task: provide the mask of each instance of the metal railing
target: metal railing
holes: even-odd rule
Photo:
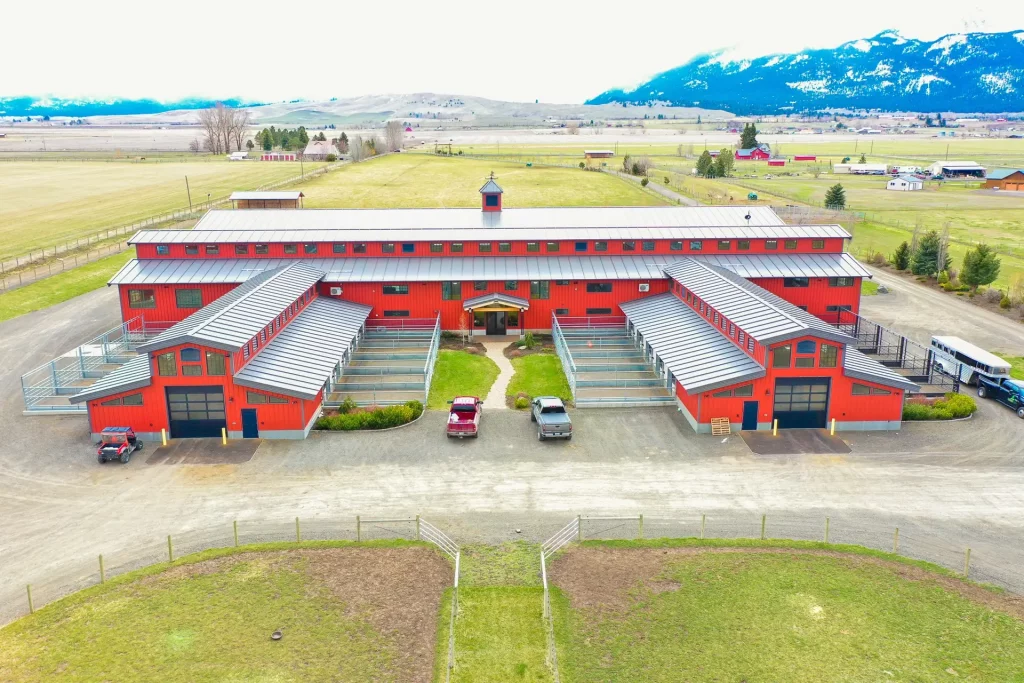
[[[556,316],[552,315],[552,336],[557,355],[561,362],[563,370],[569,385],[571,394],[575,401],[576,395],[576,377],[577,371],[567,344],[561,330],[561,326]]]
[[[567,330],[572,329],[591,329],[595,330],[608,329],[624,328],[626,323],[626,316],[616,316],[608,315],[606,316],[592,316],[580,317],[558,316],[557,320],[561,327]],[[553,319],[557,318],[553,314]]]
[[[428,401],[432,378],[440,344],[441,333],[440,318],[439,314],[436,320],[432,337],[424,369],[424,406]]]
[[[141,317],[136,317],[93,338],[69,352],[22,375],[21,384],[26,412],[52,413],[57,412],[86,412],[86,404],[70,404],[68,397],[78,393],[98,379],[110,373],[136,356],[136,347],[167,329],[175,323],[147,321]]]

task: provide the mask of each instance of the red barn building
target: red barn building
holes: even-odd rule
[[[735,160],[768,160],[771,155],[770,147],[766,144],[761,144],[756,147],[736,150],[735,155]]]
[[[743,328],[744,319],[720,309],[743,333],[714,332],[748,357],[743,373],[759,371],[757,390],[781,376],[828,378],[830,402],[826,415],[855,428],[890,428],[899,422],[905,380],[896,388],[893,373],[849,348],[832,325],[843,311],[858,312],[861,280],[871,275],[843,249],[850,235],[838,225],[787,225],[767,207],[598,207],[502,209],[502,190],[492,177],[481,189],[481,209],[387,209],[210,211],[193,230],[143,230],[130,240],[138,254],[109,281],[119,288],[123,319],[177,322],[188,327],[217,311],[253,281],[301,267],[317,309],[337,304],[363,312],[364,332],[426,321],[429,327],[475,335],[521,335],[527,331],[550,332],[575,318],[641,329],[639,310],[649,302],[687,302],[681,288],[699,277],[728,281],[735,297],[767,310],[785,303],[783,318],[797,317],[805,326],[799,335],[782,339]],[[285,345],[251,348],[246,359],[239,339],[217,346],[179,331],[146,344],[150,364],[133,366],[164,399],[142,396],[159,414],[169,391],[154,358],[193,346],[202,355],[216,349],[232,353],[226,380],[203,381],[234,400],[222,417],[230,433],[242,433],[242,393],[264,391],[296,401],[283,421],[259,426],[261,435],[302,435],[318,402],[324,403],[336,378],[325,365],[308,384],[320,383],[321,391],[288,392],[282,383],[253,384],[249,363],[258,358],[275,361],[266,371],[283,382],[293,372]],[[670,389],[698,427],[714,416],[735,418],[734,403],[715,404],[720,395],[703,398],[705,383],[687,384],[663,362],[656,368],[663,390]],[[117,371],[75,398],[88,401],[96,432],[104,421],[143,425],[140,430],[168,428],[168,418],[129,406],[146,418],[117,420],[103,412],[102,400],[115,400],[136,386],[99,397],[95,391],[121,386]],[[864,386],[886,385],[894,398],[873,401],[878,411],[841,410],[852,389],[849,368],[870,366],[880,379]],[[688,342],[673,352],[712,368],[732,362],[720,340],[704,350],[702,337],[687,337]],[[765,360],[777,345],[806,339],[816,345],[814,367],[798,352],[789,373]],[[344,354],[361,339],[360,324],[327,348],[337,373],[346,373]],[[821,371],[821,345],[836,347],[836,366]],[[697,314],[691,309],[668,327],[685,328]],[[756,424],[763,428],[766,405],[762,400]],[[266,330],[268,322],[255,315],[253,325]],[[320,319],[303,312],[292,319]],[[712,386],[717,395],[732,385]],[[652,348],[651,358],[667,358]],[[754,351],[743,351],[753,338]]]

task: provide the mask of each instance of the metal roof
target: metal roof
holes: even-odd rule
[[[716,389],[765,376],[765,369],[726,337],[710,323],[672,293],[667,293],[620,304],[622,311],[643,336],[676,379],[688,393],[692,393]]]
[[[68,398],[71,403],[78,403],[144,387],[151,385],[152,372],[149,354],[144,353],[133,358],[110,373],[99,379],[92,385],[78,393]]]
[[[1024,169],[1010,168],[1012,169],[996,169],[992,170],[987,173],[987,178],[997,180],[1006,178],[1016,173],[1020,173],[1024,174]]]
[[[493,178],[491,178],[480,188],[479,193],[484,194],[499,194],[503,193],[502,188],[495,182]]]
[[[852,346],[847,345],[844,350],[843,365],[844,375],[854,378],[912,391],[918,389],[917,385],[875,360],[867,356]]]
[[[304,197],[303,193],[299,191],[235,191],[230,196],[230,201],[247,200],[295,200]]]
[[[665,273],[679,282],[701,299],[760,343],[768,344],[807,335],[844,343],[856,341],[827,323],[760,287],[725,269],[685,257],[665,268]]]
[[[598,279],[617,280],[662,279],[664,267],[681,258],[673,255],[625,256],[455,257],[380,257],[300,260],[325,273],[324,281],[331,282],[430,281]],[[295,263],[297,259],[137,259],[129,261],[107,284],[196,284],[244,282],[259,272]],[[849,253],[836,254],[779,254],[700,256],[691,258],[726,268],[745,278],[802,277],[872,277]]]
[[[779,226],[785,223],[770,207],[723,206],[703,207],[669,206],[648,206],[644,207],[582,207],[506,208],[501,211],[485,212],[478,208],[335,209],[249,210],[244,213],[232,210],[210,210],[196,225],[198,231],[218,230],[237,231],[268,230],[412,230],[501,228],[518,229],[530,228],[551,229],[714,227],[747,225],[746,215],[751,215],[749,226]]]
[[[246,280],[243,284],[187,317],[153,339],[138,347],[139,351],[152,351],[184,343],[195,343],[232,352],[239,350],[305,292],[322,278],[324,273],[304,263],[293,262],[288,265],[260,273]]]
[[[529,301],[526,299],[509,295],[501,292],[490,292],[483,295],[464,300],[463,305],[465,310],[481,307],[492,304],[502,304],[519,308],[525,310],[529,309]]]
[[[1004,359],[994,354],[960,338],[955,336],[932,336],[933,340],[956,351],[962,352],[981,363],[996,368],[1008,368],[1012,367],[1010,363]]]
[[[323,297],[319,297],[313,301],[240,370],[234,375],[234,382],[240,385],[310,400],[314,398],[331,376],[335,368],[351,345],[372,309],[370,306]]]

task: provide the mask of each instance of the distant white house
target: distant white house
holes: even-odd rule
[[[902,175],[891,179],[887,184],[887,190],[900,191],[913,191],[922,190],[924,185],[923,181],[913,176]]]
[[[333,154],[337,159],[341,156],[336,146],[327,141],[322,141],[310,140],[307,145],[303,153],[303,157],[307,160],[326,160],[327,156]]]

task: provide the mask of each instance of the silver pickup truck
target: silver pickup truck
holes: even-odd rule
[[[531,406],[531,421],[538,423],[537,439],[542,441],[548,438],[563,438],[570,441],[572,437],[572,426],[570,418],[561,399],[549,396],[541,396],[533,399]]]

